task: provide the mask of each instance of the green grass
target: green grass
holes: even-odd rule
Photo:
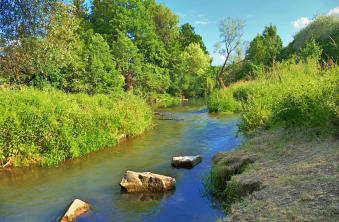
[[[231,113],[240,111],[241,109],[241,105],[239,101],[237,101],[233,98],[232,91],[231,91],[227,89],[221,89],[223,90],[219,90],[212,92],[208,99],[207,104],[208,108],[210,112],[227,112]]]
[[[338,128],[339,110],[338,106],[339,84],[339,66],[334,66],[327,68],[321,68],[317,62],[311,61],[297,63],[291,60],[276,64],[266,72],[262,73],[258,79],[250,81],[236,83],[225,89],[220,90],[211,94],[207,105],[211,112],[232,112],[241,110],[242,114],[242,119],[239,125],[240,130],[244,132],[250,132],[260,128],[276,126],[314,128],[333,130]]]
[[[16,166],[27,165],[31,163],[39,163],[42,165],[55,165],[67,159],[75,158],[106,147],[110,147],[117,144],[122,135],[134,136],[140,134],[150,126],[152,121],[152,115],[150,107],[141,99],[131,94],[126,93],[114,95],[99,95],[90,96],[86,94],[67,94],[57,90],[51,89],[42,91],[31,88],[27,88],[10,90],[3,87],[0,91],[0,163],[3,164],[10,160]]]

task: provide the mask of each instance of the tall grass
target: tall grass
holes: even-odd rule
[[[317,62],[311,60],[305,63],[301,62],[296,64],[294,61],[286,61],[282,63],[277,63],[267,71],[261,74],[259,78],[255,80],[233,84],[229,87],[211,95],[209,101],[218,101],[214,104],[208,103],[208,107],[210,111],[233,111],[232,108],[220,105],[226,103],[221,99],[220,101],[216,98],[222,98],[228,100],[227,103],[233,104],[237,102],[241,102],[242,119],[239,125],[240,130],[247,132],[255,130],[259,128],[280,125],[287,127],[302,127],[311,128],[338,129],[339,109],[338,110],[339,80],[339,66],[334,66],[326,68],[321,68]],[[216,110],[215,107],[222,107],[222,109]],[[218,95],[223,93],[225,96]]]
[[[219,90],[212,92],[207,101],[207,105],[210,112],[237,112],[241,110],[240,102],[239,102],[234,99],[231,91],[226,89],[221,89],[223,90]]]
[[[60,91],[53,89],[42,91],[31,88],[24,88],[19,90],[0,89],[0,163],[4,163],[10,160],[16,165],[26,165],[32,162],[38,162],[44,165],[55,165],[66,159],[75,158],[97,150],[117,144],[122,135],[134,136],[140,134],[151,125],[152,115],[149,106],[141,99],[131,94],[125,93],[117,95],[99,95],[90,96],[86,94],[66,94]]]

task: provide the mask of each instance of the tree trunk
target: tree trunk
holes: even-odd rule
[[[219,83],[220,84],[219,86],[223,88],[225,88],[224,82],[223,81],[220,76],[221,76],[222,72],[223,73],[226,66],[228,60],[230,56],[230,54],[228,54],[222,67],[221,68],[219,73],[217,73],[216,78],[216,79]]]

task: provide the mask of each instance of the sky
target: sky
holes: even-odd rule
[[[156,0],[157,3],[163,3],[169,8],[179,17],[179,25],[188,22],[194,27],[197,34],[201,35],[206,46],[213,60],[213,65],[219,65],[223,63],[224,57],[214,53],[214,45],[220,40],[219,37],[218,25],[221,20],[229,17],[241,19],[245,21],[243,40],[250,42],[256,35],[263,32],[265,26],[272,24],[277,27],[278,34],[282,39],[284,47],[293,40],[293,36],[301,29],[311,22],[318,14],[334,14],[339,15],[339,0]]]

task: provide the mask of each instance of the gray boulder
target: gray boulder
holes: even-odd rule
[[[198,155],[196,156],[185,156],[173,157],[171,163],[173,167],[177,167],[192,168],[196,165],[202,161],[202,156]]]
[[[68,209],[64,215],[61,219],[60,221],[63,222],[70,222],[75,220],[76,218],[90,210],[90,205],[87,203],[81,200],[77,199],[75,199],[71,204]]]
[[[176,181],[174,178],[167,176],[156,174],[155,174],[148,172],[139,172],[127,171],[122,179],[120,183],[121,188],[126,191],[129,192],[162,192],[171,190],[175,189]]]

